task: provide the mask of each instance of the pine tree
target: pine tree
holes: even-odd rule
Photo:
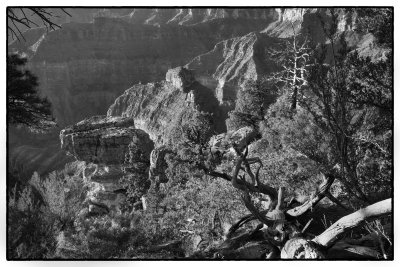
[[[54,119],[51,115],[51,103],[45,98],[41,98],[38,93],[37,88],[38,84],[37,77],[35,76],[28,70],[23,69],[27,61],[28,60],[15,54],[7,56],[7,116],[8,124],[21,125],[25,125],[34,130],[45,130],[55,125]]]

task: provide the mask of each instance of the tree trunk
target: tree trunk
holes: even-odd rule
[[[391,198],[376,203],[346,216],[342,218],[332,225],[320,235],[313,239],[313,243],[314,242],[325,247],[329,247],[334,244],[340,234],[359,226],[367,220],[371,220],[384,215],[390,214],[392,211],[392,200]]]
[[[294,88],[293,92],[292,97],[291,109],[294,110],[296,109],[297,105],[297,100],[298,88],[296,84],[294,87]]]
[[[340,234],[342,234],[352,229],[361,225],[367,220],[372,220],[391,213],[392,211],[392,199],[390,198],[374,204],[348,215],[342,218],[335,223],[321,234],[310,241],[303,238],[293,238],[286,242],[281,252],[281,258],[286,259],[293,259],[297,258],[308,259],[320,259],[326,257],[326,249],[332,246],[337,240]],[[354,246],[353,250],[360,250],[360,247]]]

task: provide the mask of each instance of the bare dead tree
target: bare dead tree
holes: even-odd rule
[[[18,38],[21,37],[25,40],[22,31],[26,28],[45,26],[47,30],[54,30],[62,27],[54,22],[54,18],[60,17],[49,9],[45,8],[35,8],[23,7],[17,8],[11,7],[7,9],[7,17],[8,23],[7,28],[8,34],[10,34],[13,39],[21,40]],[[61,8],[59,9],[68,16],[71,16],[65,9]],[[37,22],[34,21],[41,21]]]
[[[300,35],[296,32],[292,22],[293,38],[284,41],[280,49],[269,48],[268,52],[268,56],[274,60],[282,66],[283,70],[271,74],[268,80],[285,85],[292,90],[291,103],[291,108],[296,109],[298,98],[301,88],[307,85],[306,73],[309,66],[310,50],[308,38]]]

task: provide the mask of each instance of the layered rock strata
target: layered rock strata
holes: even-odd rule
[[[233,106],[236,99],[237,92],[249,81],[255,81],[261,77],[279,68],[273,61],[268,58],[267,50],[277,46],[279,42],[279,39],[263,34],[253,32],[243,36],[226,40],[216,44],[212,50],[193,59],[185,66],[194,70],[196,80],[214,91],[217,98],[220,103],[225,105],[230,104]]]
[[[61,131],[60,135],[61,143],[61,147],[77,159],[87,162],[87,168],[84,173],[85,177],[89,183],[89,191],[87,196],[87,200],[89,204],[89,211],[94,212],[114,210],[118,210],[120,204],[125,198],[122,187],[119,183],[121,176],[134,174],[148,176],[150,161],[150,154],[153,148],[153,142],[144,131],[135,128],[133,120],[128,118],[97,116],[85,120],[78,123]]]

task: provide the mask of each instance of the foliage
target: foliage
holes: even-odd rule
[[[214,127],[213,123],[212,114],[195,110],[190,110],[182,112],[172,126],[169,135],[169,141],[171,145],[182,144],[191,145],[193,146],[198,145],[203,146],[207,143],[209,139],[214,133]]]
[[[29,182],[39,193],[45,206],[49,209],[49,211],[65,223],[76,215],[82,207],[82,203],[85,196],[85,188],[81,173],[82,173],[84,166],[84,162],[75,162],[67,164],[64,170],[51,172],[47,177],[42,178],[35,172]]]
[[[387,190],[390,183],[391,175],[390,149],[391,145],[391,126],[392,118],[390,104],[392,102],[390,73],[391,61],[372,63],[370,59],[362,59],[355,53],[350,56],[344,52],[337,56],[333,66],[327,66],[321,60],[312,67],[309,78],[309,95],[303,99],[302,104],[313,117],[313,121],[326,135],[330,135],[334,141],[330,146],[332,150],[332,163],[339,164],[341,173],[339,178],[344,184],[348,192],[358,199],[371,203],[372,202],[367,195],[372,193],[376,197],[377,189],[383,193]],[[376,84],[382,84],[378,88]],[[374,97],[380,96],[379,100]],[[370,69],[366,73],[365,69]],[[373,156],[373,160],[369,155]]]
[[[125,206],[124,209],[129,210],[131,210],[134,206],[148,190],[150,187],[151,183],[148,176],[148,173],[143,173],[135,172],[133,173],[127,173],[120,179],[120,183],[123,188],[126,189],[127,201],[124,206]]]
[[[274,105],[269,109],[266,122],[263,129],[265,138],[275,147],[284,150],[290,148],[311,160],[322,170],[336,170],[336,178],[340,181],[353,205],[360,205],[364,202],[371,203],[381,199],[390,191],[391,174],[392,136],[391,127],[393,118],[391,113],[392,93],[392,62],[390,58],[384,58],[374,62],[369,58],[359,56],[357,52],[349,52],[343,39],[337,38],[341,44],[341,49],[337,49],[333,44],[335,33],[326,27],[325,31],[331,43],[315,49],[311,55],[313,59],[307,77],[307,85],[304,89],[299,101],[300,108],[295,112],[290,112],[285,101],[291,96],[283,94]],[[333,59],[329,65],[325,63],[328,51],[333,55]]]
[[[393,8],[361,8],[357,10],[358,17],[357,26],[357,31],[364,33],[371,33],[377,38],[378,44],[385,46],[390,48],[393,41]]]
[[[15,54],[7,57],[7,102],[8,114],[7,119],[10,124],[17,124],[25,125],[35,130],[45,130],[53,126],[54,126],[54,120],[51,116],[51,106],[49,101],[45,98],[41,98],[38,93],[37,88],[38,84],[37,77],[27,70],[22,70],[27,61],[28,60]]]
[[[58,172],[54,172],[42,180],[36,172],[32,177],[29,184],[19,190],[15,187],[9,191],[8,202],[8,244],[7,257],[10,259],[34,259],[53,258],[56,247],[56,237],[60,231],[71,226],[77,212],[81,207],[83,199],[81,198],[84,189],[80,175],[82,168],[82,162],[75,162],[67,165],[63,171]]]
[[[213,244],[213,242],[222,240],[224,234],[226,234],[227,227],[233,223],[239,216],[245,212],[245,208],[239,196],[236,191],[231,185],[225,181],[207,176],[193,164],[171,157],[167,160],[169,167],[167,174],[169,179],[167,183],[161,185],[158,191],[150,191],[148,195],[149,200],[152,204],[152,211],[160,216],[157,224],[158,226],[153,233],[156,237],[158,231],[164,234],[164,240],[171,239],[187,238],[198,235],[204,242],[203,246],[207,247]]]
[[[55,218],[50,213],[47,209],[41,209],[40,203],[34,198],[34,194],[31,187],[27,187],[18,193],[15,188],[11,190],[8,202],[8,207],[7,229],[9,237],[7,241],[7,259],[41,259],[50,257],[55,247],[54,233],[57,231],[57,226]]]
[[[215,169],[220,162],[212,156],[208,148],[207,142],[211,132],[208,130],[202,135],[208,138],[182,138],[171,146],[172,153],[167,154],[165,158],[168,167],[165,172],[168,179],[166,183],[152,185],[146,196],[149,205],[147,213],[148,219],[147,224],[153,224],[148,239],[158,243],[173,240],[182,240],[189,243],[184,247],[187,254],[200,248],[204,249],[211,246],[222,239],[228,228],[246,209],[235,189],[228,182],[205,175],[204,168]],[[201,244],[194,245],[192,240],[197,238],[202,239]]]
[[[292,96],[288,93],[278,98],[275,104],[271,105],[266,116],[267,120],[260,128],[264,138],[259,142],[265,142],[266,146],[260,149],[254,148],[252,150],[254,154],[260,157],[264,165],[262,174],[265,181],[277,188],[281,186],[285,187],[286,191],[289,195],[293,194],[301,202],[313,192],[315,192],[319,177],[320,172],[328,171],[331,166],[332,160],[331,156],[332,150],[331,146],[333,141],[331,137],[327,135],[313,123],[313,118],[308,112],[299,106],[295,112],[291,107],[291,102],[287,100]]]
[[[89,216],[82,212],[74,221],[74,227],[59,233],[57,237],[57,245],[56,256],[62,258],[85,259],[104,259],[117,257],[120,258],[127,251],[129,246],[133,247],[137,247],[144,244],[144,233],[141,228],[137,225],[139,219],[136,215],[127,213],[112,214],[108,214],[100,216]]]
[[[264,80],[255,82],[253,81],[248,81],[239,91],[237,97],[235,109],[229,113],[229,117],[226,123],[228,130],[237,130],[243,127],[247,126],[258,127],[258,123],[264,119],[265,112],[270,104],[274,102],[275,94],[274,86]]]

